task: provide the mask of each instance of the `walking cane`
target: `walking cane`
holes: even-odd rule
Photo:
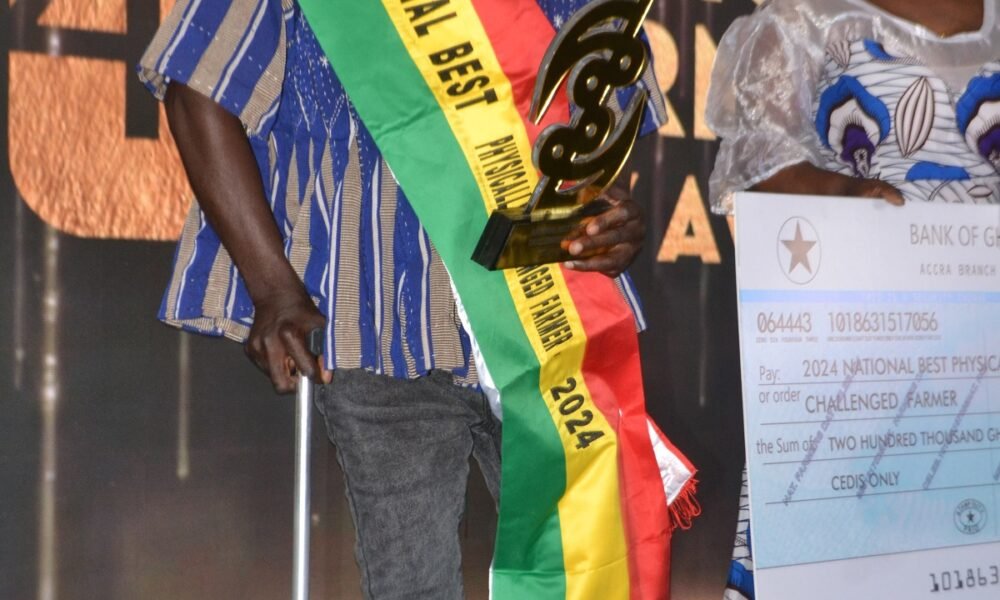
[[[300,374],[298,381],[296,407],[295,460],[294,521],[293,578],[293,600],[309,600],[309,563],[310,541],[310,458],[311,424],[314,384],[306,375]],[[323,354],[324,331],[316,328],[308,336],[309,351],[314,357]]]

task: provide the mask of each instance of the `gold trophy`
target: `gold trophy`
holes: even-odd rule
[[[473,254],[473,260],[491,270],[528,266],[572,260],[563,241],[612,206],[600,196],[618,177],[633,148],[641,126],[647,95],[646,90],[638,90],[620,116],[608,106],[609,96],[615,89],[632,85],[639,80],[648,62],[646,47],[638,37],[642,23],[651,7],[653,0],[597,0],[582,8],[565,24],[547,49],[534,88],[530,117],[536,125],[545,114],[562,82],[568,78],[569,99],[576,108],[571,124],[548,126],[539,137],[533,149],[533,164],[542,176],[526,208],[494,210]]]

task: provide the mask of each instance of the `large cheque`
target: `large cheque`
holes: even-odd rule
[[[1000,599],[1000,207],[923,203],[897,208],[875,200],[744,194],[735,201],[741,350],[753,550],[758,600],[962,598]]]

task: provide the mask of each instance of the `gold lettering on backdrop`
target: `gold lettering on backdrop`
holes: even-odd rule
[[[118,33],[126,34],[126,0],[52,0],[37,22],[42,26],[57,28]]]
[[[711,79],[711,75],[717,51],[717,46],[708,28],[703,25],[697,25],[695,29],[695,98],[694,131],[696,139],[709,141],[716,140],[715,136],[707,126],[704,117],[707,106],[707,98]]]
[[[675,40],[668,30],[662,24],[648,19],[643,25],[650,44],[653,58],[653,69],[661,92],[663,96],[668,121],[658,131],[660,136],[685,139],[687,134],[679,117],[668,96],[668,92],[672,89],[676,81],[679,69],[678,50]]]
[[[648,19],[644,26],[652,50],[654,71],[664,97],[669,121],[657,132],[663,138],[686,139],[690,135],[697,141],[714,141],[716,137],[706,124],[704,117],[717,45],[708,28],[701,23],[694,26],[693,128],[689,130],[681,121],[668,95],[677,82],[680,56],[674,36],[661,24]],[[688,175],[662,241],[657,258],[658,262],[677,262],[681,256],[696,257],[708,264],[721,264],[721,254],[710,223],[708,211],[694,175]],[[734,233],[732,217],[728,219],[730,234]],[[703,0],[712,3],[720,3],[724,0]],[[687,87],[682,91],[686,96],[691,88]]]
[[[687,176],[674,212],[671,218],[657,258],[658,262],[676,262],[680,256],[698,256],[705,264],[721,264],[721,256],[711,226],[702,195],[695,176]]]
[[[63,232],[84,237],[157,240],[174,239],[179,234],[192,194],[162,110],[159,114],[159,139],[130,139],[125,136],[125,78],[132,65],[123,62],[75,57],[59,57],[16,51],[10,53],[9,129],[10,167],[16,186],[28,205],[46,222]],[[97,3],[117,6],[117,12],[98,6],[91,0],[58,0],[43,16],[59,26],[93,25],[96,18],[111,20],[98,29],[112,32],[125,21],[125,2]],[[174,0],[160,0],[161,16],[168,13]]]
[[[669,122],[660,128],[659,133],[662,137],[681,138],[687,137],[687,132],[668,96],[676,83],[679,69],[679,52],[673,35],[661,24],[648,19],[644,26],[652,50],[654,71],[664,98]],[[694,133],[695,139],[713,142],[716,138],[705,122],[704,118],[711,78],[712,69],[717,51],[717,45],[707,27],[699,24],[695,26],[694,71]]]
[[[10,167],[21,195],[42,219],[64,232],[87,237],[164,240],[177,237],[192,195],[161,111],[158,140],[126,139],[123,126],[124,96],[120,83],[131,66],[119,62],[71,57],[54,57],[13,51],[10,55]],[[70,29],[122,33],[126,30],[126,0],[53,0],[39,19],[39,25]],[[706,223],[683,216],[698,212],[681,206],[702,195],[689,176],[670,222],[685,221],[679,235],[668,227],[658,259],[670,263],[682,256],[697,256],[706,261],[719,255],[703,203],[700,212]],[[705,25],[695,26],[694,137],[699,140],[715,140],[703,119],[716,43]],[[644,25],[653,52],[655,72],[664,96],[676,85],[680,57],[674,37],[660,24],[648,20]],[[429,29],[450,16],[449,2],[407,0],[415,8],[416,23]],[[667,99],[668,123],[659,130],[663,137],[684,138],[689,134],[672,104]],[[175,0],[160,0],[160,15],[167,15]],[[507,166],[497,162],[497,190],[501,190],[500,171]],[[517,189],[518,203],[524,201],[523,191]],[[703,0],[714,4],[723,0]]]

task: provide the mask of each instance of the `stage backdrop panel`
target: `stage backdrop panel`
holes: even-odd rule
[[[132,67],[173,0],[3,0],[0,7],[0,323],[0,598],[126,599],[281,598],[290,590],[293,408],[290,398],[277,398],[234,343],[179,334],[154,320],[178,232],[191,196],[162,111],[133,76]],[[733,18],[754,9],[751,0],[659,0],[646,24],[671,119],[658,134],[641,140],[633,163],[634,194],[644,207],[649,228],[644,251],[631,270],[641,289],[650,329],[642,337],[649,412],[700,469],[702,516],[674,540],[674,594],[686,600],[720,598],[733,531],[743,454],[732,237],[726,220],[708,215],[707,182],[717,145],[702,118],[717,40]],[[353,533],[333,450],[317,431],[314,441],[313,597],[360,598],[353,558]],[[463,536],[468,597],[484,598],[495,517],[492,501],[474,473]]]

